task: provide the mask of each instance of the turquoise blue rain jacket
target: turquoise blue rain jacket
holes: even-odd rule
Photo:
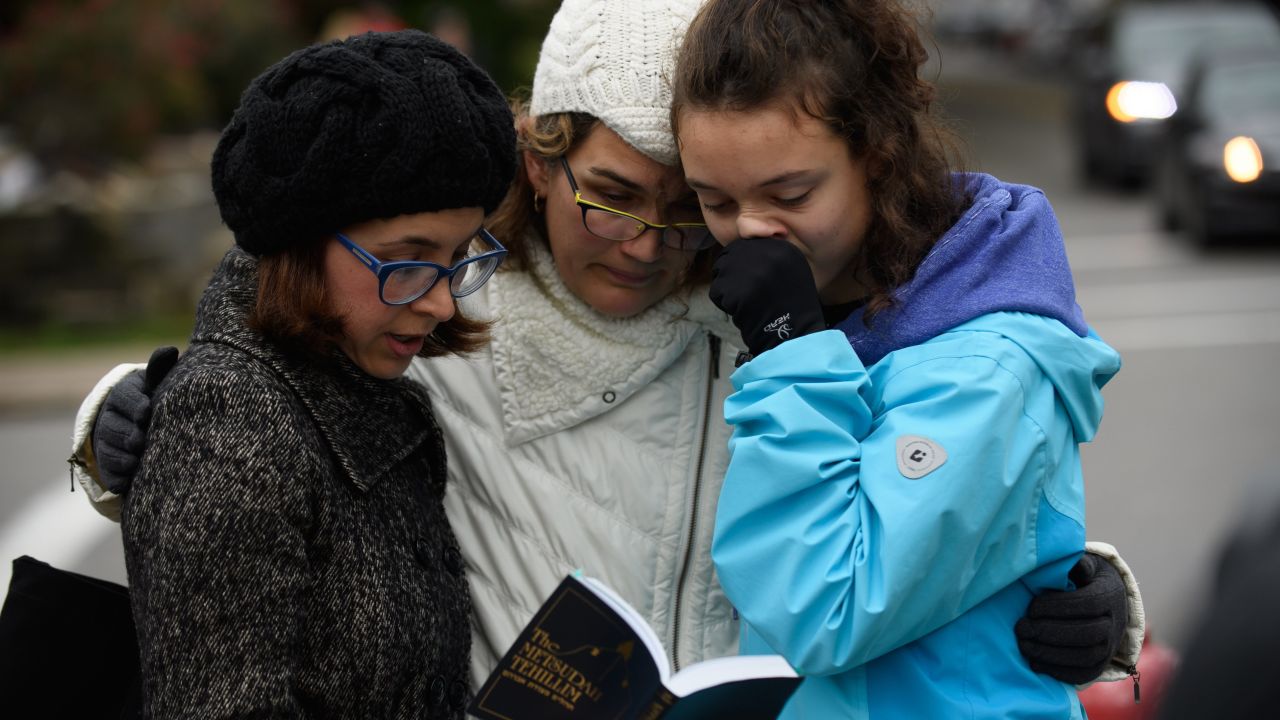
[[[1084,496],[1078,444],[1093,438],[1104,410],[1100,389],[1120,368],[1119,355],[1089,330],[1077,305],[1058,223],[1041,191],[976,175],[960,177],[976,200],[957,225],[939,241],[914,278],[896,294],[898,305],[867,328],[858,312],[834,329],[791,340],[745,364],[731,377],[736,391],[726,402],[726,418],[734,425],[729,468],[719,502],[712,554],[722,585],[743,618],[743,653],[780,653],[806,677],[785,712],[788,718],[1083,718],[1073,687],[1031,671],[1018,651],[1013,629],[1033,595],[1047,589],[1070,589],[1067,573],[1084,550]]]

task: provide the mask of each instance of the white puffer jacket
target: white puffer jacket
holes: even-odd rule
[[[611,319],[594,312],[563,285],[541,243],[531,242],[535,253],[531,273],[499,272],[481,291],[462,302],[468,316],[495,320],[490,348],[470,357],[415,361],[408,374],[428,387],[447,446],[450,483],[445,506],[467,561],[476,623],[472,655],[473,679],[482,680],[565,574],[577,568],[609,584],[649,620],[678,666],[736,652],[738,629],[732,610],[715,579],[710,553],[715,506],[726,466],[729,432],[721,413],[740,340],[728,319],[699,292],[687,302],[670,297],[635,318]]]

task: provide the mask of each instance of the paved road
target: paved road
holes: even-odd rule
[[[1089,537],[1115,543],[1140,577],[1153,636],[1179,647],[1210,586],[1211,568],[1222,537],[1255,498],[1278,495],[1280,468],[1276,442],[1280,419],[1280,384],[1274,377],[1280,362],[1280,238],[1266,246],[1206,253],[1194,249],[1184,237],[1158,231],[1149,199],[1141,192],[1112,192],[1083,188],[1077,179],[1073,140],[1066,121],[1067,94],[1052,83],[1012,78],[967,56],[955,63],[970,72],[944,92],[950,114],[962,118],[957,124],[979,169],[1046,189],[1063,227],[1080,303],[1093,327],[1124,356],[1124,368],[1105,390],[1107,410],[1098,439],[1084,449]]]
[[[94,350],[80,350],[62,356],[0,356],[0,597],[7,592],[11,560],[25,553],[59,566],[123,583],[126,579],[118,527],[93,511],[78,488],[72,491],[67,463],[75,409],[103,373],[120,362],[146,358],[151,346],[121,346]]]
[[[123,583],[125,575],[118,525],[107,521],[92,510],[79,489],[72,493],[66,464],[72,413],[8,417],[0,423],[0,537],[0,593],[7,591],[11,568],[8,561],[27,553],[55,565]]]
[[[1081,305],[1101,335],[1123,353],[1126,367],[1107,389],[1107,414],[1098,440],[1085,449],[1090,537],[1114,542],[1140,575],[1153,631],[1168,643],[1180,644],[1208,582],[1208,571],[1219,540],[1244,504],[1250,483],[1273,486],[1280,477],[1275,428],[1280,427],[1280,388],[1273,376],[1280,363],[1280,252],[1239,251],[1202,255],[1178,237],[1158,232],[1143,195],[1084,190],[1074,180],[1071,139],[1064,122],[1065,96],[1051,84],[1013,79],[967,60],[952,64],[970,77],[952,77],[943,97],[969,143],[974,165],[1004,178],[1043,186],[1058,211],[1077,278]],[[27,552],[71,568],[122,581],[124,577],[116,528],[90,511],[81,492],[70,493],[64,463],[72,410],[62,408],[42,413],[9,411],[0,421],[0,559]],[[77,397],[93,383],[82,369],[67,373],[59,396]],[[81,358],[77,364],[108,368],[115,360]],[[7,567],[0,571],[0,588],[7,586]]]

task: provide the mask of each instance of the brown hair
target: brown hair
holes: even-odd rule
[[[538,116],[529,115],[526,102],[515,98],[510,105],[515,118],[517,141],[517,168],[514,179],[505,197],[486,222],[487,229],[508,249],[508,255],[499,270],[526,270],[529,262],[529,252],[526,246],[529,227],[534,227],[542,238],[546,238],[545,218],[534,209],[532,184],[525,169],[523,155],[526,150],[548,164],[568,152],[572,147],[586,139],[601,121],[586,113],[557,113]]]
[[[958,157],[958,144],[931,112],[936,88],[917,74],[927,55],[918,33],[915,18],[895,0],[709,0],[692,22],[677,60],[673,89],[672,126],[677,129],[680,112],[696,109],[744,111],[782,100],[820,121],[845,141],[854,156],[866,159],[873,218],[860,250],[859,280],[870,288],[865,317],[869,320],[892,304],[892,290],[909,281],[938,238],[955,223],[968,202],[951,176],[951,157]]]
[[[258,284],[256,300],[248,318],[249,325],[266,337],[291,348],[326,353],[342,339],[342,317],[333,310],[324,280],[325,240],[296,244],[281,252],[260,256],[258,263]],[[433,357],[453,353],[467,353],[483,347],[488,342],[488,323],[464,317],[459,308],[451,320],[439,324],[434,332],[428,336],[419,357]]]
[[[524,270],[528,268],[529,252],[526,246],[531,226],[545,243],[547,234],[544,215],[534,209],[532,184],[525,169],[523,158],[518,157],[516,175],[507,194],[486,222],[487,229],[508,248],[508,256],[498,271]],[[552,163],[583,141],[602,123],[592,115],[578,112],[552,113],[536,116],[529,115],[527,103],[516,98],[511,104],[516,124],[518,154],[529,152],[544,162]],[[685,275],[682,286],[686,288],[709,282],[715,247],[698,253]]]

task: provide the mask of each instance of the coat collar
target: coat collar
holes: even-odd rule
[[[533,234],[527,238],[531,259],[528,272],[506,271],[495,276],[486,288],[490,319],[496,320],[491,331],[493,358],[507,442],[514,445],[575,426],[622,403],[665,371],[685,350],[691,341],[709,331],[737,339],[725,315],[709,302],[704,289],[668,297],[637,316],[622,319],[605,316],[590,308],[564,285],[542,240]]]
[[[247,326],[246,319],[257,292],[257,260],[238,248],[233,248],[223,259],[200,302],[192,342],[220,343],[236,348],[269,367],[297,395],[315,423],[340,468],[357,488],[366,492],[426,440],[438,444],[433,477],[444,478],[443,448],[425,389],[403,378],[389,381],[368,376],[337,349],[324,356],[283,347],[267,340]]]

